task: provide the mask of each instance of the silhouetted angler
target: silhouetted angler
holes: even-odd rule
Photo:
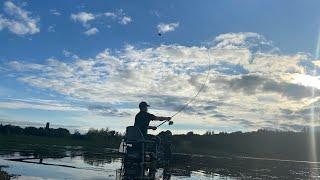
[[[162,117],[156,116],[152,114],[148,113],[148,107],[151,107],[145,102],[141,102],[139,105],[140,112],[135,116],[135,121],[134,126],[138,127],[144,136],[145,137],[146,137],[148,128],[149,129],[155,130],[158,128],[154,126],[149,126],[150,122],[154,120],[163,121],[167,120],[167,121],[171,120],[171,117]]]
[[[135,121],[134,126],[128,126],[126,129],[126,134],[123,141],[122,145],[120,147],[121,151],[119,152],[124,153],[123,164],[121,167],[119,175],[121,178],[122,176],[124,180],[129,179],[155,179],[156,167],[162,167],[168,164],[170,160],[170,153],[164,154],[169,148],[165,149],[164,144],[161,144],[161,139],[157,136],[147,134],[148,129],[156,130],[158,128],[154,126],[149,126],[150,122],[154,120],[163,121],[169,121],[172,117],[159,117],[152,114],[148,113],[148,109],[149,105],[145,102],[141,102],[139,105],[140,111],[135,117]]]

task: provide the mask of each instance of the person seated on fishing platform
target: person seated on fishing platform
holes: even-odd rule
[[[139,128],[141,132],[145,139],[154,141],[158,144],[160,143],[160,139],[157,137],[153,135],[147,134],[148,129],[156,130],[158,128],[154,126],[149,126],[151,120],[152,121],[156,121],[154,120],[161,121],[170,121],[171,119],[171,117],[161,117],[153,115],[148,112],[148,107],[150,107],[147,103],[143,101],[144,102],[140,102],[139,105],[140,112],[136,114],[134,126]]]

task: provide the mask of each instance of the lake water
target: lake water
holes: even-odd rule
[[[33,180],[42,179],[116,179],[117,175],[117,169],[121,169],[121,157],[111,153],[87,153],[81,150],[74,151],[64,150],[64,152],[52,152],[48,155],[36,153],[32,151],[11,152],[5,151],[0,153],[0,168],[12,175],[16,175],[13,179]],[[296,161],[272,159],[263,159],[244,157],[237,157],[233,156],[227,157],[203,156],[189,156],[179,154],[176,157],[170,171],[171,179],[258,179],[319,179],[316,172],[318,169],[318,163],[300,161]],[[163,169],[157,169],[157,176],[159,180],[162,177]]]

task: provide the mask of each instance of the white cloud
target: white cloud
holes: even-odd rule
[[[109,106],[100,106],[91,110],[100,113],[106,111],[104,115],[111,115],[115,114],[125,116],[124,109],[136,107],[139,101],[145,100],[151,103],[153,108],[167,114],[171,115],[192,97],[199,89],[205,81],[209,67],[211,68],[209,80],[205,85],[204,90],[191,105],[178,116],[183,120],[182,124],[192,124],[196,118],[198,123],[211,124],[217,127],[231,125],[240,127],[244,130],[252,130],[263,127],[272,127],[276,124],[282,127],[286,124],[297,125],[302,125],[306,123],[303,112],[316,99],[311,97],[311,85],[301,83],[294,81],[296,77],[303,77],[311,71],[300,63],[304,61],[312,61],[309,56],[301,53],[289,55],[267,50],[275,47],[262,36],[255,33],[231,33],[218,36],[210,47],[192,46],[185,46],[174,44],[155,47],[137,48],[131,45],[127,45],[121,50],[114,51],[107,49],[93,57],[84,59],[78,58],[67,62],[55,59],[48,59],[44,64],[34,64],[17,61],[12,61],[7,68],[11,68],[12,72],[19,81],[40,89],[48,89],[75,100],[92,104],[103,104],[107,102]],[[316,98],[320,98],[320,90],[316,90],[315,94]],[[314,84],[320,84],[320,79],[314,78]],[[287,112],[291,112],[288,116]]]
[[[117,17],[116,13],[112,12],[107,12],[103,14],[107,17],[116,18]]]
[[[56,16],[60,16],[61,14],[58,10],[54,9],[51,9],[50,12],[51,14]]]
[[[125,25],[129,24],[132,20],[132,18],[128,16],[123,16],[119,22],[120,24]]]
[[[177,28],[179,27],[179,23],[177,22],[175,23],[169,23],[165,24],[167,23],[162,23],[158,24],[157,29],[158,27],[158,32],[161,33],[165,33],[173,31]]]
[[[10,1],[6,1],[5,3],[4,1],[4,12],[8,15],[4,16],[0,14],[0,30],[7,28],[9,31],[15,34],[19,35],[34,34],[40,32],[40,29],[38,24],[39,20],[39,18],[35,18],[31,17],[31,13],[14,4],[14,3]]]
[[[256,46],[258,42],[259,45],[264,44],[269,45],[273,44],[271,42],[266,40],[262,35],[252,32],[244,32],[242,33],[232,33],[222,34],[216,37],[214,41],[218,42],[217,48],[236,48],[243,47]]]
[[[149,10],[150,14],[154,15],[158,18],[162,17],[161,16],[160,12],[157,10],[150,10],[150,12]]]
[[[71,105],[71,104],[60,103],[56,101],[43,100],[39,99],[10,99],[6,101],[0,101],[0,108],[3,109],[34,109],[41,110],[60,111],[87,111],[87,109]]]
[[[80,12],[76,14],[71,14],[71,16],[70,16],[73,21],[83,23],[81,24],[86,27],[90,26],[88,24],[88,22],[93,20],[95,19],[95,15],[91,13],[84,12]]]
[[[56,25],[50,25],[49,27],[48,25],[47,31],[50,32],[55,32],[55,29]]]
[[[99,30],[98,29],[94,27],[95,28],[92,28],[84,32],[87,36],[90,36],[95,34],[99,32]]]
[[[117,20],[119,24],[124,25],[126,25],[132,22],[132,17],[131,17],[127,15],[126,14],[122,9],[118,9],[120,10],[117,10],[113,12],[107,12],[103,14],[107,17],[109,17],[113,20]]]
[[[44,69],[44,65],[38,64],[27,63],[29,64],[20,63],[22,62],[20,61],[13,60],[8,63],[8,66],[17,71],[37,71],[42,69],[43,67]]]
[[[63,50],[62,52],[64,56],[69,58],[70,57],[74,59],[80,59],[78,58],[80,57],[75,54],[67,50]]]
[[[71,14],[71,19],[75,22],[80,22],[87,30],[83,33],[89,36],[97,33],[100,31],[95,27],[91,28],[92,24],[96,24],[94,25],[108,23],[107,26],[109,28],[111,27],[111,23],[118,23],[122,25],[126,25],[132,22],[132,17],[129,16],[124,13],[122,9],[119,9],[119,10],[112,12],[98,13],[94,13],[96,14],[86,12],[82,12],[75,14]],[[100,21],[99,22],[99,23],[96,22]]]

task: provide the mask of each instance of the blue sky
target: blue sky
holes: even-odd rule
[[[317,105],[320,85],[317,74],[312,74],[313,70],[319,71],[320,63],[315,58],[320,22],[319,1],[252,1],[166,1],[59,1],[0,1],[0,122],[24,125],[38,125],[47,122],[72,129],[86,130],[91,127],[98,128],[107,127],[121,131],[128,125],[133,123],[134,115],[138,110],[136,105],[143,99],[154,105],[150,111],[159,115],[171,115],[193,96],[204,82],[206,86],[205,91],[183,112],[176,117],[176,125],[168,128],[177,133],[190,131],[201,132],[208,130],[220,131],[255,130],[261,128],[273,128],[289,130],[299,130],[310,121],[309,110]],[[204,81],[209,68],[210,74],[208,82]],[[315,96],[310,95],[313,88]],[[157,36],[159,31],[163,36]]]

